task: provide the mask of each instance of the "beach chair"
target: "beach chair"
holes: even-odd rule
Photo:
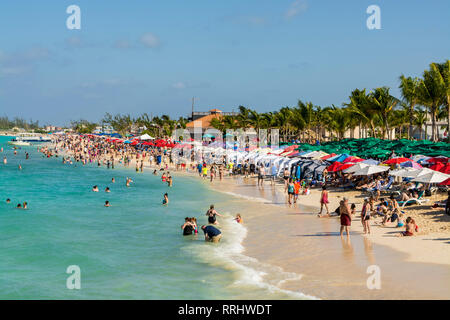
[[[392,176],[390,176],[387,184],[386,185],[381,187],[380,192],[386,192],[390,191],[391,188],[393,183],[394,183],[395,178]]]
[[[398,201],[398,203],[403,209],[409,202],[410,204],[415,203],[421,205],[424,203],[429,201],[429,199],[423,199],[423,195],[425,194],[425,191],[421,191],[418,196],[417,198],[407,199],[409,200],[403,201]]]

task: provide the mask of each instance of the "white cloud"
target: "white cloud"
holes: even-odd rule
[[[142,35],[140,39],[140,42],[145,46],[149,48],[156,48],[160,46],[161,44],[161,43],[158,37],[152,33],[147,33],[143,35]]]
[[[131,43],[127,40],[118,40],[113,44],[114,48],[123,49],[128,49],[132,47]]]
[[[183,82],[177,82],[173,84],[172,87],[176,89],[184,89],[188,86]]]
[[[293,2],[288,9],[285,14],[285,18],[288,19],[290,19],[307,10],[308,6],[307,1],[305,0],[297,0]]]

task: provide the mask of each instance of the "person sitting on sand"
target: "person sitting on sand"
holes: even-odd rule
[[[110,207],[110,205],[109,201],[105,201],[105,205],[103,206],[107,207]]]
[[[240,214],[237,214],[235,219],[234,220],[238,223],[243,223],[243,220]]]
[[[409,217],[406,220],[406,230],[405,232],[401,232],[397,235],[400,237],[405,236],[413,236],[417,229],[414,219],[413,219]]]
[[[99,192],[99,190],[97,185],[95,185],[94,187],[93,185],[92,191],[95,192]]]
[[[222,215],[217,212],[214,208],[214,205],[211,205],[209,210],[206,212],[206,216],[208,216],[208,222],[211,224],[218,224],[217,220],[216,219],[216,215],[222,217],[223,217]]]
[[[214,243],[218,243],[222,237],[221,231],[215,227],[210,225],[206,226],[204,225],[201,227],[205,235],[205,241],[214,242]]]
[[[400,214],[397,221],[397,226],[396,226],[397,228],[404,227],[405,223],[403,219],[404,214],[403,216],[403,214]]]

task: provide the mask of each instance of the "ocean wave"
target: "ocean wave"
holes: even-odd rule
[[[203,250],[195,250],[189,245],[183,248],[191,252],[195,251],[201,261],[215,267],[223,268],[232,272],[233,276],[233,282],[227,286],[230,290],[237,291],[245,297],[247,293],[254,296],[256,287],[260,293],[257,298],[266,299],[317,299],[316,297],[310,296],[298,291],[292,291],[279,288],[284,283],[290,281],[300,280],[302,275],[295,273],[285,272],[282,268],[261,262],[256,259],[243,254],[245,248],[242,243],[247,234],[247,229],[244,225],[236,223],[230,213],[224,213],[224,217],[220,221],[218,228],[222,231],[223,237],[219,244],[205,243]]]

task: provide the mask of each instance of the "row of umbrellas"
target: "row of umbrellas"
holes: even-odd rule
[[[427,140],[413,141],[405,139],[395,140],[386,140],[374,138],[367,138],[363,139],[345,139],[338,141],[327,142],[321,145],[301,144],[296,144],[296,148],[300,151],[318,151],[320,150],[328,153],[343,154],[351,154],[363,158],[387,159],[394,149],[395,153],[400,156],[406,156],[419,154],[431,157],[441,156],[450,157],[450,144],[442,142],[435,143]]]

